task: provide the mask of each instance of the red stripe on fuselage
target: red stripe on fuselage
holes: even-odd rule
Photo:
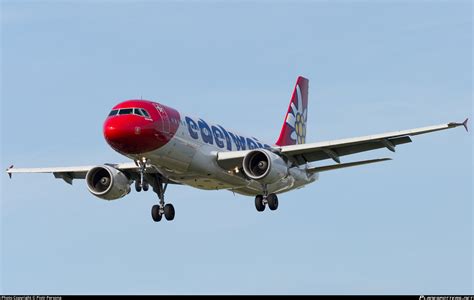
[[[180,123],[180,116],[178,111],[164,105],[150,101],[144,100],[128,100],[113,107],[113,110],[129,108],[142,108],[146,110],[150,116],[150,118],[133,114],[109,116],[104,122],[103,131],[104,136],[107,142],[113,149],[122,154],[139,154],[149,152],[157,149],[167,144],[175,135]]]

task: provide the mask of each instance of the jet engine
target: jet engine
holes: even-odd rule
[[[87,186],[89,190],[93,195],[105,200],[115,200],[123,197],[130,192],[130,181],[124,173],[112,167],[106,165],[94,167],[87,172],[86,176],[86,180]]]
[[[244,173],[250,178],[265,184],[270,184],[282,179],[288,174],[288,169],[287,165],[283,159],[279,156],[265,149],[258,149],[251,151],[244,157],[243,161],[243,165]]]

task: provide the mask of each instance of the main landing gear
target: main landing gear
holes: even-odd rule
[[[268,207],[272,210],[276,210],[278,207],[278,199],[277,195],[273,193],[269,194],[267,192],[265,187],[264,191],[264,195],[256,195],[255,200],[255,206],[257,210],[257,211],[261,212],[265,210],[265,207],[268,203]]]
[[[165,206],[164,195],[168,184],[166,181],[165,182],[161,176],[157,175],[154,182],[153,187],[154,192],[157,194],[160,200],[159,204],[153,206],[151,212],[153,220],[157,222],[161,221],[163,215],[165,216],[166,220],[170,221],[174,219],[175,215],[175,210],[173,204],[166,204]]]
[[[137,192],[145,191],[149,190],[150,185],[152,186],[153,190],[158,196],[159,200],[159,204],[152,206],[151,213],[153,221],[157,222],[161,221],[164,214],[166,220],[171,221],[175,218],[175,210],[173,204],[165,204],[164,197],[165,192],[168,184],[167,179],[159,174],[146,174],[146,169],[149,162],[146,158],[142,158],[141,160],[137,160],[136,163],[139,168],[139,177],[135,181],[135,188]]]

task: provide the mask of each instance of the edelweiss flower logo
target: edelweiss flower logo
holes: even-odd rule
[[[306,131],[307,109],[303,109],[303,102],[301,92],[299,85],[296,86],[297,98],[297,106],[292,101],[291,106],[291,111],[288,113],[286,123],[292,128],[292,132],[290,136],[291,139],[296,141],[298,145],[299,144],[305,144]]]

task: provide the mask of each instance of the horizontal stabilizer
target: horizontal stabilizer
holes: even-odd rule
[[[350,167],[379,162],[390,160],[392,159],[390,158],[379,158],[381,159],[376,159],[360,161],[355,162],[347,163],[332,165],[318,167],[307,169],[307,172],[311,174],[316,173],[333,170],[337,169]]]

